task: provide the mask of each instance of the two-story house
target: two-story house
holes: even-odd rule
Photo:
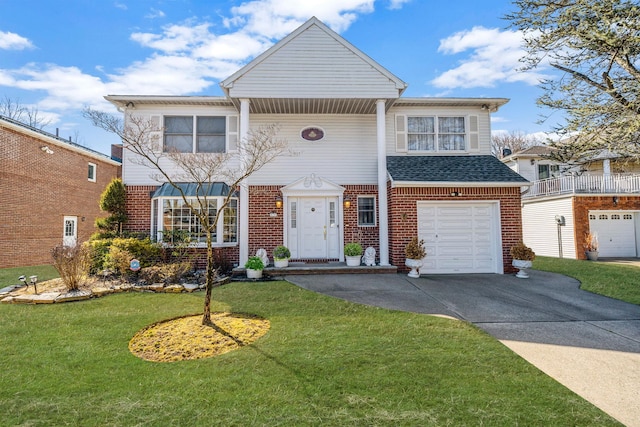
[[[0,194],[2,201],[0,205],[0,268],[52,264],[51,249],[61,244],[70,245],[86,240],[95,232],[94,219],[107,215],[100,211],[99,204],[101,194],[112,179],[120,176],[121,163],[103,154],[12,119],[0,116]]]
[[[344,261],[344,244],[353,241],[376,248],[378,264],[404,267],[404,246],[414,236],[424,239],[427,252],[423,273],[494,272],[511,271],[509,248],[521,239],[520,187],[527,181],[490,155],[490,115],[509,100],[501,98],[402,98],[407,84],[313,17],[289,35],[219,84],[226,96],[154,96],[110,95],[105,98],[125,112],[159,121],[163,130],[165,148],[170,150],[178,133],[191,153],[204,149],[235,150],[254,126],[279,124],[279,137],[287,139],[294,155],[279,158],[248,178],[248,190],[240,188],[238,198],[219,225],[215,245],[225,249],[227,258],[240,265],[260,247],[270,251],[281,243],[290,248],[294,260],[319,262]],[[127,187],[130,229],[160,236],[163,229],[178,220],[193,225],[173,192],[151,178],[148,170],[130,161],[132,154],[126,150],[123,154],[123,180]],[[215,136],[215,148],[197,145],[199,132]]]
[[[505,157],[502,161],[513,170],[531,181],[533,185],[524,191],[522,199],[523,233],[524,242],[539,255],[580,259],[585,259],[585,237],[588,232],[597,236],[599,257],[638,257],[640,241],[640,165],[626,158],[604,150],[585,158],[577,164],[567,165],[549,159],[552,148],[545,146],[535,146]]]

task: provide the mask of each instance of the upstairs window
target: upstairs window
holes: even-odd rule
[[[560,170],[559,165],[539,164],[538,167],[538,179],[540,180],[559,177],[560,175]]]
[[[462,151],[466,150],[466,133],[465,117],[447,117],[427,116],[407,117],[407,127],[408,151],[428,151],[432,152],[447,151]]]
[[[88,181],[92,182],[96,182],[96,168],[97,168],[96,164],[92,163],[88,163]]]
[[[210,116],[165,116],[164,121],[164,152],[192,153],[224,153],[226,145],[226,117]]]

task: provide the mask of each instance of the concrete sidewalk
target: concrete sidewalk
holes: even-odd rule
[[[519,279],[511,275],[478,274],[425,276],[415,279],[400,274],[372,275],[327,275],[289,276],[285,279],[303,288],[354,302],[386,308],[427,314],[448,316],[473,323],[499,340],[522,357],[570,389],[629,427],[640,427],[640,306],[627,303],[580,290],[578,281],[558,274],[532,270],[529,279]]]

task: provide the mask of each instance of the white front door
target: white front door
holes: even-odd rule
[[[290,221],[288,234],[289,238],[289,247],[293,249],[292,257],[303,259],[339,259],[339,235],[337,219],[338,197],[299,197],[301,198],[291,198],[289,208],[291,212],[290,216],[295,220]]]
[[[64,219],[63,242],[63,246],[75,246],[77,242],[77,216],[65,216]]]

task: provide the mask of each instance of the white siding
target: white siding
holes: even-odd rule
[[[396,115],[417,116],[425,115],[440,116],[462,116],[466,117],[467,134],[467,146],[469,154],[478,155],[491,155],[491,138],[490,117],[488,112],[480,110],[478,107],[435,107],[392,107],[386,117],[386,145],[387,155],[400,155],[404,154],[396,150]],[[469,150],[469,116],[477,116],[478,120],[478,134],[479,144],[477,150]],[[447,152],[438,152],[439,155],[447,155]],[[460,153],[456,152],[454,155]]]
[[[557,214],[565,217],[565,226],[560,227],[561,231],[562,250],[563,258],[567,258],[576,259],[576,255],[574,233],[574,222],[571,197],[524,204],[522,210],[523,232],[523,239],[525,244],[533,249],[536,255],[554,257],[559,257],[559,248],[558,227],[555,218]]]
[[[288,141],[292,154],[283,156],[270,163],[248,180],[253,185],[286,185],[297,179],[308,176],[312,173],[340,185],[355,184],[377,184],[376,127],[375,116],[365,115],[353,115],[349,116],[329,115],[252,115],[250,121],[251,127],[256,128],[261,125],[276,123],[280,125],[279,137]],[[320,127],[326,132],[323,140],[312,142],[304,140],[300,137],[300,130],[310,126]]]
[[[135,109],[134,114],[144,117],[175,115],[208,115],[218,116],[237,115],[237,111],[231,107],[216,107],[168,106],[164,105],[156,108],[142,109]],[[123,182],[127,185],[158,185],[158,180],[153,176],[157,175],[157,170],[139,164],[140,159],[127,149],[123,149],[122,172]],[[168,160],[164,159],[160,164],[173,174],[177,171]]]
[[[270,98],[393,98],[398,97],[398,90],[393,82],[335,39],[317,27],[312,26],[268,57],[235,81],[229,92],[231,97]]]

